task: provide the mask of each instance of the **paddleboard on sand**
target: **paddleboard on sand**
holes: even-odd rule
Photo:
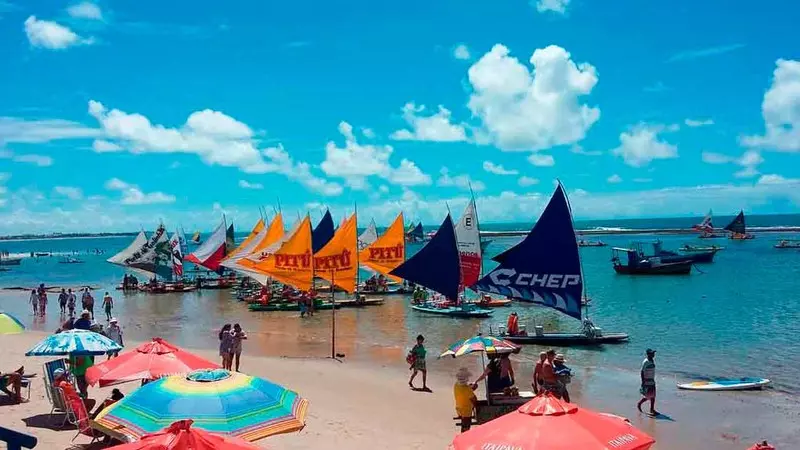
[[[692,390],[717,391],[736,390],[743,390],[760,389],[769,384],[770,380],[762,378],[739,378],[737,379],[723,379],[712,381],[699,381],[680,384],[676,385],[679,389]]]

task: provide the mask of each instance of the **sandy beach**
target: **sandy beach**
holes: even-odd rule
[[[347,448],[357,450],[384,449],[445,449],[458,431],[452,419],[454,413],[452,395],[453,373],[462,365],[478,368],[478,358],[429,360],[431,393],[412,392],[406,385],[408,371],[401,365],[313,359],[249,356],[246,348],[241,371],[252,375],[264,377],[295,390],[311,401],[306,428],[300,433],[271,437],[258,442],[262,447],[274,449]],[[578,404],[627,417],[638,427],[654,436],[659,450],[699,449],[714,450],[743,449],[757,439],[767,438],[782,448],[796,448],[800,434],[800,408],[795,400],[773,392],[703,395],[680,393],[672,387],[673,380],[660,379],[659,406],[671,419],[655,420],[636,413],[634,406],[637,396],[636,374],[577,367],[576,381],[572,386],[573,400]],[[39,440],[39,448],[53,449],[70,448],[74,430],[55,430],[48,422],[49,406],[43,389],[42,366],[47,358],[25,358],[24,352],[47,334],[40,332],[28,332],[23,334],[2,336],[0,354],[4,370],[26,365],[26,373],[35,373],[30,402],[12,406],[3,396],[0,405],[4,419],[3,425],[35,435]],[[526,383],[531,369],[518,366],[518,384]],[[90,388],[91,397],[102,400],[111,389]],[[213,360],[218,359],[214,350],[194,349],[196,353]],[[137,388],[136,383],[119,386],[124,393]],[[76,444],[88,444],[88,437],[77,437]],[[132,348],[139,343],[127,342],[127,348]]]

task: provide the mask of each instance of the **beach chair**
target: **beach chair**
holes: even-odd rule
[[[67,374],[66,361],[63,359],[46,362],[44,365],[44,377],[45,391],[51,406],[51,410],[49,415],[51,420],[55,414],[64,414],[64,419],[61,425],[62,428],[68,421],[68,413],[65,400],[62,391],[55,386],[54,373],[56,369],[63,369]]]
[[[64,400],[64,404],[66,408],[66,420],[71,424],[76,426],[77,431],[76,435],[71,439],[72,443],[79,435],[84,435],[92,438],[91,444],[103,437],[94,430],[87,410],[83,401],[72,403],[74,402],[67,401],[61,388],[56,387],[55,389],[58,394]]]

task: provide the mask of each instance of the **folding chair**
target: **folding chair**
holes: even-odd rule
[[[79,435],[84,435],[92,438],[91,444],[103,437],[92,428],[88,412],[82,400],[74,404],[65,398],[62,389],[56,388],[59,394],[64,398],[64,402],[67,409],[67,413],[66,416],[69,423],[75,425],[77,429],[76,435],[71,439],[72,443]]]
[[[45,390],[48,400],[51,404],[50,419],[56,414],[64,414],[65,416],[60,427],[62,427],[68,422],[68,412],[62,391],[55,386],[55,380],[54,373],[56,369],[63,369],[68,374],[70,373],[66,371],[66,361],[62,359],[47,362],[44,365],[44,378]],[[70,376],[70,381],[72,381]]]

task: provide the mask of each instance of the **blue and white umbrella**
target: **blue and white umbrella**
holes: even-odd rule
[[[47,337],[38,343],[26,353],[26,356],[33,356],[102,355],[109,352],[118,351],[122,349],[120,345],[108,338],[100,334],[86,330],[69,330],[63,332],[51,335]]]

